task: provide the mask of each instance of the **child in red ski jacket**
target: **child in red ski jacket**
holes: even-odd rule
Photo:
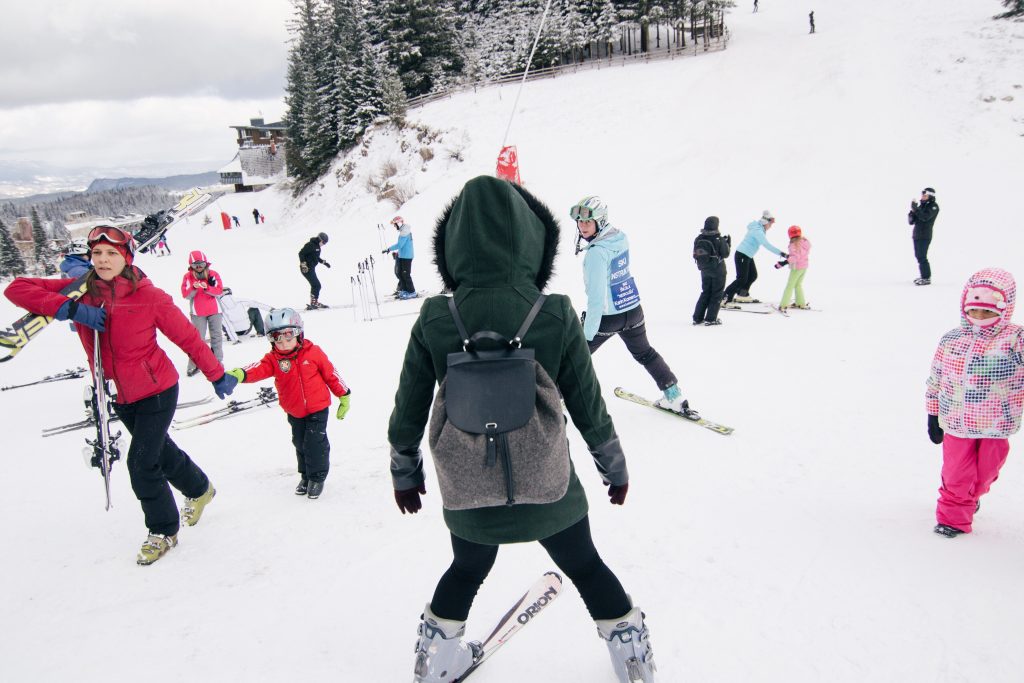
[[[253,383],[273,376],[280,406],[287,413],[297,458],[300,481],[295,490],[295,495],[307,495],[309,499],[317,499],[322,492],[329,469],[330,446],[327,435],[327,422],[332,393],[340,399],[335,418],[342,421],[348,411],[350,390],[322,349],[304,337],[301,317],[292,308],[271,309],[266,318],[266,329],[273,348],[261,360],[242,369],[234,369],[227,372],[240,382]]]

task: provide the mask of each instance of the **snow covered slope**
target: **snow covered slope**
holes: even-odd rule
[[[941,455],[925,435],[924,381],[938,336],[956,324],[959,289],[973,270],[992,264],[1024,276],[1016,200],[1024,170],[1024,25],[991,21],[996,0],[818,1],[814,7],[818,33],[807,36],[807,2],[765,0],[754,15],[746,3],[732,12],[729,50],[703,57],[591,72],[529,84],[519,104],[509,141],[518,145],[524,182],[564,220],[564,246],[553,288],[584,302],[567,207],[594,192],[608,200],[612,221],[628,233],[652,342],[671,363],[694,407],[737,430],[728,439],[612,397],[616,384],[654,396],[654,385],[618,342],[608,343],[594,359],[629,460],[632,479],[626,506],[611,507],[578,435],[570,437],[578,471],[589,494],[595,542],[648,618],[661,681],[1017,681],[1024,664],[1016,636],[1024,593],[1024,473],[1015,436],[1009,460],[969,535],[950,542],[931,533]],[[432,469],[423,513],[403,517],[392,503],[385,431],[407,336],[419,302],[388,303],[382,321],[357,322],[349,308],[308,314],[307,335],[324,347],[354,391],[349,418],[331,425],[332,469],[324,496],[315,503],[293,495],[295,460],[284,415],[276,408],[172,435],[210,475],[219,492],[199,526],[182,530],[178,547],[151,568],[133,564],[145,531],[123,462],[114,467],[114,510],[104,513],[100,478],[81,465],[79,434],[40,440],[39,429],[80,417],[79,388],[68,382],[0,393],[5,448],[0,615],[0,680],[252,680],[409,681],[417,617],[451,558]],[[347,304],[355,262],[381,250],[377,227],[397,212],[366,195],[365,178],[391,159],[419,193],[398,210],[414,228],[418,252],[412,273],[418,288],[438,289],[429,254],[432,222],[467,179],[492,170],[516,92],[512,86],[461,95],[412,112],[411,118],[444,134],[424,172],[418,150],[385,133],[349,157],[364,185],[343,182],[345,160],[298,202],[279,190],[220,198],[207,227],[198,216],[170,233],[172,257],[138,261],[159,286],[176,294],[189,249],[202,248],[236,294],[276,305],[302,306],[308,293],[294,254],[320,229],[330,234],[322,300]],[[765,207],[779,218],[768,239],[783,247],[786,226],[799,224],[814,245],[805,287],[820,313],[760,316],[724,313],[722,328],[689,326],[700,282],[689,255],[693,236],[711,213],[736,240]],[[480,683],[613,681],[606,653],[573,587],[474,677]],[[468,630],[481,636],[514,596],[552,564],[538,544],[505,547],[475,603]],[[0,384],[15,384],[81,364],[84,356],[66,326],[56,325],[0,371]],[[918,289],[906,211],[925,185],[936,187],[941,208],[932,249],[933,286]],[[786,277],[761,253],[755,295],[777,301]],[[228,368],[258,359],[266,343],[254,339],[225,349]],[[183,399],[209,394],[207,382],[182,378]],[[241,229],[220,230],[219,210],[240,216]],[[382,293],[394,285],[387,260],[376,271]],[[468,139],[462,163],[446,153]],[[266,225],[252,226],[253,206],[267,215]],[[186,360],[165,342],[180,370]],[[0,318],[18,314],[3,300]]]

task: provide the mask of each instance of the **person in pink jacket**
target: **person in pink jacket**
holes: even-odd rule
[[[219,274],[209,268],[210,263],[203,251],[195,250],[189,253],[189,269],[184,275],[181,286],[182,296],[190,301],[190,317],[201,338],[205,339],[209,329],[211,351],[219,362],[223,359],[223,339],[222,314],[218,299],[225,289]],[[190,377],[200,371],[190,358],[186,374]]]
[[[802,284],[808,267],[811,244],[802,234],[802,230],[799,226],[793,225],[788,230],[788,235],[790,239],[787,258],[776,264],[776,269],[788,264],[790,268],[790,274],[779,305],[780,310],[785,310],[790,307],[790,302],[795,292],[795,302],[791,308],[805,309],[810,308],[806,301]]]
[[[996,480],[1009,452],[1008,437],[1019,430],[1024,403],[1024,328],[1011,323],[1015,302],[1015,280],[1006,270],[990,268],[975,273],[964,287],[960,302],[960,326],[944,334],[935,353],[927,383],[926,402],[929,436],[932,442],[943,446],[943,461],[934,532],[950,538],[972,531],[973,517],[980,508],[980,499]]]

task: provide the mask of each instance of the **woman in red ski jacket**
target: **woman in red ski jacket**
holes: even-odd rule
[[[136,559],[140,565],[152,564],[176,544],[180,517],[169,486],[175,486],[186,498],[180,519],[195,526],[215,491],[206,474],[166,435],[178,400],[178,375],[166,354],[156,344],[157,329],[189,355],[213,384],[219,398],[230,394],[237,382],[224,369],[168,294],[156,287],[133,263],[135,245],[131,235],[115,227],[99,226],[91,231],[87,240],[94,269],[88,276],[86,293],[76,301],[59,293],[72,280],[62,279],[17,278],[5,289],[5,295],[15,304],[31,312],[74,322],[91,366],[95,339],[99,339],[103,375],[114,382],[117,391],[114,410],[133,437],[126,459],[132,487],[141,504],[149,533]]]

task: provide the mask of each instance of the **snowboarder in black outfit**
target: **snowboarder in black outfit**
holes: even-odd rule
[[[318,298],[321,290],[321,284],[315,272],[317,265],[322,264],[329,269],[331,265],[320,257],[320,247],[328,242],[328,234],[321,232],[316,236],[312,237],[301,249],[298,254],[300,261],[300,271],[305,279],[309,282],[311,287],[310,302],[305,309],[310,310],[329,307],[319,302]]]
[[[809,33],[815,33],[815,26],[814,13],[812,10],[809,14],[809,19],[810,29]]]
[[[927,258],[927,254],[933,234],[933,226],[939,212],[939,207],[935,199],[935,189],[927,186],[922,192],[920,204],[916,200],[911,202],[911,208],[908,214],[908,223],[914,227],[912,234],[915,256],[919,265],[920,277],[914,280],[914,285],[930,285],[931,268]]]
[[[252,212],[254,219],[255,224],[259,225],[260,221],[260,213],[257,208],[254,208]]]
[[[721,324],[718,314],[722,301],[727,277],[726,258],[730,255],[731,245],[731,238],[720,234],[718,217],[710,216],[705,220],[704,227],[695,240],[693,255],[701,274],[702,291],[693,314],[693,325],[703,324],[709,326]]]

